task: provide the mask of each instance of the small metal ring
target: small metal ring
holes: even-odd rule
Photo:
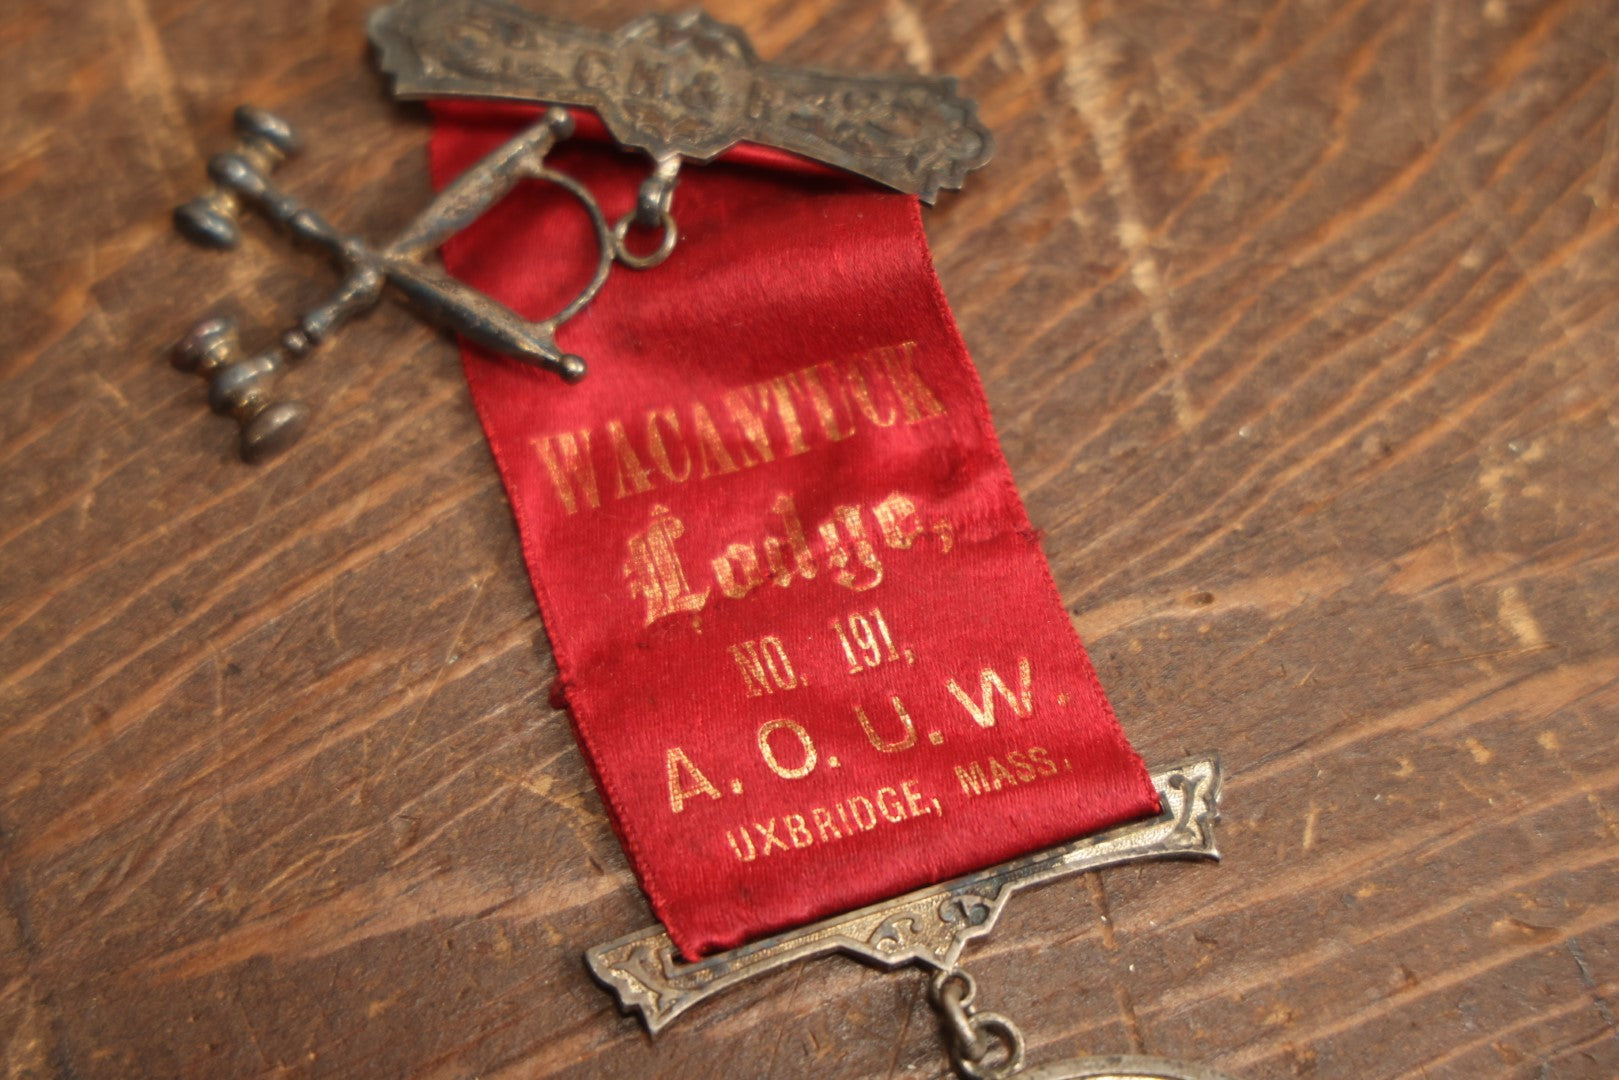
[[[970,972],[962,968],[939,969],[931,980],[929,988],[931,999],[936,1007],[942,1009],[953,1006],[959,1010],[970,1012],[976,995],[976,981]],[[953,984],[959,984],[961,988],[959,996],[949,992]]]
[[[1023,1036],[1017,1025],[1007,1018],[996,1013],[978,1012],[969,1019],[979,1052],[974,1058],[962,1053],[955,1056],[955,1067],[970,1080],[1000,1080],[1014,1075],[1022,1069],[1025,1055],[1025,1044]],[[1005,1059],[996,1064],[989,1063],[992,1047],[997,1044],[1004,1048]]]
[[[975,1023],[972,1001],[976,994],[976,986],[971,974],[959,969],[938,972],[930,985],[930,997],[946,1028],[950,1039],[952,1057],[959,1060],[978,1061],[988,1050]]]
[[[670,211],[665,208],[661,213],[659,224],[663,231],[663,238],[656,250],[644,256],[631,253],[624,243],[630,228],[636,223],[636,212],[631,212],[620,219],[613,229],[614,246],[616,258],[630,268],[639,270],[654,268],[666,260],[674,249],[678,240],[678,233],[675,221]]]

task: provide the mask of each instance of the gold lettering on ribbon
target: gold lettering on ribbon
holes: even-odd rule
[[[853,433],[852,427],[841,424],[834,400],[822,382],[819,369],[825,368],[834,380],[837,375],[829,363],[801,369],[799,373],[801,382],[817,416],[824,437],[831,442],[841,441]]]
[[[747,696],[752,697],[774,694],[778,689],[784,692],[794,690],[802,684],[787,654],[781,639],[774,635],[767,635],[755,641],[751,640],[729,646],[729,652],[742,674]]]
[[[753,827],[760,837],[760,849],[767,857],[772,851],[773,847],[778,847],[785,851],[789,849],[786,842],[777,837],[775,830],[777,820],[773,818],[763,823],[754,823]]]
[[[954,772],[962,794],[971,797],[994,794],[1006,788],[1013,788],[1057,775],[1059,767],[1045,748],[1034,746],[1024,751],[1013,750],[1005,754],[1006,764],[995,756],[989,756],[984,762],[976,761],[954,766]],[[1071,770],[1071,764],[1064,758],[1063,766]]]
[[[944,813],[939,799],[922,791],[916,779],[906,779],[895,785],[878,787],[870,798],[864,794],[847,794],[828,805],[805,807],[757,821],[745,822],[726,830],[726,839],[732,854],[742,863],[751,863],[763,857],[834,843],[868,832]]]
[[[883,575],[882,565],[867,537],[858,507],[845,505],[836,508],[832,517],[820,525],[818,531],[826,552],[826,560],[834,570],[834,579],[839,584],[854,591],[867,591],[881,583]],[[839,532],[839,524],[853,549],[853,558],[866,568],[867,575],[863,578],[849,567],[851,554]]]
[[[802,815],[795,813],[783,815],[782,820],[787,829],[788,837],[791,841],[794,848],[799,849],[810,846],[814,841]]]
[[[725,410],[745,440],[738,447],[738,456],[742,461],[743,468],[752,467],[760,462],[770,463],[775,457],[763,418],[748,397],[757,391],[751,389],[727,392],[723,397]],[[757,463],[749,454],[749,449],[758,457]]]
[[[620,499],[650,491],[653,487],[649,479],[652,470],[641,463],[630,443],[622,423],[617,420],[607,422],[606,429],[615,458],[615,497]]]
[[[914,423],[944,414],[945,408],[931,389],[922,379],[916,368],[914,357],[916,342],[904,342],[896,348],[885,348],[880,351],[889,379],[900,401],[908,423]]]
[[[791,375],[775,377],[758,386],[762,407],[774,409],[785,438],[787,447],[786,456],[793,456],[807,452],[809,448],[804,438],[802,429],[792,397]]]
[[[779,494],[773,503],[772,510],[782,521],[785,537],[767,536],[765,540],[766,559],[773,583],[784,588],[791,585],[796,576],[811,581],[816,575],[816,566],[806,535],[797,514],[793,498],[787,494]]]
[[[784,690],[791,690],[800,686],[800,681],[788,657],[784,646],[779,637],[771,635],[760,639],[760,650],[763,654],[765,665],[771,676],[773,682]]]
[[[597,475],[613,477],[612,497],[622,500],[647,495],[662,487],[726,476],[841,443],[850,438],[927,422],[946,413],[946,408],[919,368],[916,342],[902,342],[836,361],[823,361],[749,385],[727,389],[708,399],[656,406],[629,417],[604,420],[599,428],[552,434],[530,439],[567,514],[602,507]]]
[[[846,373],[850,392],[859,411],[873,425],[884,428],[892,426],[898,418],[898,409],[891,403],[885,414],[878,411],[871,388],[865,377],[856,366],[850,365]]]
[[[672,483],[684,483],[691,476],[692,464],[691,454],[685,443],[677,415],[672,407],[648,411],[646,429],[649,455],[663,477]],[[667,427],[674,442],[681,450],[683,464],[679,470],[674,469],[663,435],[659,429],[660,422]]]
[[[1032,682],[1030,661],[1025,656],[1018,659],[1018,693],[1014,695],[1002,678],[992,667],[986,666],[980,671],[979,682],[980,700],[976,702],[952,677],[948,682],[947,689],[962,705],[981,728],[995,727],[996,695],[1011,707],[1014,717],[1025,718],[1032,713]]]
[[[677,814],[682,812],[686,800],[702,794],[714,800],[721,798],[720,793],[701,771],[690,761],[681,747],[673,747],[666,752],[666,771],[671,811]],[[683,771],[686,779],[681,779]]]
[[[739,471],[739,467],[732,458],[727,449],[712,416],[702,404],[695,404],[692,409],[693,425],[698,439],[700,478],[706,479],[712,476],[729,474]]]
[[[818,758],[814,744],[808,733],[801,725],[790,719],[778,719],[767,722],[760,727],[757,738],[759,749],[767,766],[778,776],[784,779],[797,779],[805,777],[815,768]],[[769,739],[775,732],[783,729],[791,731],[800,744],[803,760],[801,764],[792,768],[785,767],[778,761]]]
[[[753,590],[766,582],[766,576],[761,569],[756,549],[750,543],[731,543],[723,555],[711,561],[711,565],[723,595],[733,599],[741,599]]]
[[[737,837],[728,829],[726,835],[732,850],[740,861],[751,862],[757,858],[757,852],[750,837],[745,828],[737,831],[743,843],[739,845]],[[746,854],[744,855],[742,848],[744,843],[746,847]]]
[[[903,732],[901,737],[893,741],[885,740],[876,732],[870,719],[862,707],[856,706],[857,718],[872,747],[882,753],[892,753],[908,749],[916,744],[916,732],[914,724],[899,696],[893,695],[891,701],[894,711],[902,726]]]
[[[594,470],[590,457],[590,431],[580,430],[577,441],[573,433],[565,433],[533,439],[531,443],[543,463],[567,514],[571,515],[577,512],[580,497],[590,509],[598,509],[601,504]],[[578,444],[583,443],[583,454]]]
[[[627,539],[629,557],[623,568],[633,598],[640,598],[646,606],[646,626],[672,614],[700,612],[717,586],[720,596],[742,601],[768,583],[786,589],[798,581],[813,581],[822,571],[841,587],[860,592],[874,589],[884,581],[885,569],[878,550],[917,550],[917,538],[938,540],[938,554],[948,553],[953,545],[953,529],[947,520],[928,520],[911,497],[895,492],[872,506],[839,505],[808,534],[791,495],[778,492],[769,508],[779,525],[760,538],[732,540],[719,549],[719,554],[695,563],[696,580],[688,580],[686,563],[677,551],[676,541],[685,534],[684,523],[660,503],[652,506],[649,526]],[[879,610],[873,608],[870,625],[864,612],[849,616],[849,632],[861,648],[865,667],[877,667],[886,648],[886,661],[915,662],[910,650],[899,650]],[[853,674],[861,665],[842,627],[838,628]],[[958,685],[954,691],[963,702],[972,701]],[[993,715],[974,706],[991,724]],[[992,680],[984,684],[992,690],[998,685]]]
[[[831,840],[841,839],[842,835],[834,823],[830,812],[824,807],[817,806],[812,809],[812,816],[818,831],[821,842],[825,843]]]
[[[914,539],[924,531],[915,504],[906,496],[897,492],[891,494],[872,508],[886,545],[891,548],[904,550],[910,548]]]
[[[684,524],[663,505],[653,505],[651,513],[651,522],[646,530],[631,537],[628,542],[629,557],[623,568],[623,575],[628,578],[631,595],[643,599],[646,607],[644,625],[648,626],[670,615],[700,612],[704,606],[711,590],[705,587],[701,592],[692,592],[674,544],[684,532]]]

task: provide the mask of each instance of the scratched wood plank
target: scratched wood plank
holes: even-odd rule
[[[1207,1060],[1242,1077],[1619,1076],[1619,562],[1619,217],[1619,8],[1576,0],[1238,0],[1230,2],[714,0],[708,10],[747,28],[765,55],[795,62],[951,71],[979,98],[1001,145],[995,163],[927,216],[941,274],[978,361],[1010,460],[1063,590],[1129,731],[1151,761],[1218,745],[1229,767],[1223,867],[1145,866],[1046,889],[1013,905],[1000,932],[968,955],[985,1000],[1029,1030],[1032,1058],[1131,1050]],[[364,60],[363,2],[286,5],[165,0],[14,5],[0,15],[0,61],[10,80],[0,116],[0,469],[0,1057],[9,1076],[943,1076],[938,1035],[917,982],[827,959],[736,989],[650,1041],[584,975],[580,952],[649,919],[548,687],[554,671],[504,504],[447,341],[383,308],[298,376],[320,426],[292,455],[259,471],[235,463],[231,426],[203,415],[200,387],[161,362],[162,345],[221,302],[276,319],[323,294],[328,279],[257,231],[236,256],[203,256],[169,235],[167,207],[191,194],[237,100],[281,109],[309,139],[287,182],[357,232],[385,235],[426,198],[424,114],[389,103]],[[610,26],[644,5],[526,3]]]

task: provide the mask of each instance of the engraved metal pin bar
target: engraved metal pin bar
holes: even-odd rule
[[[585,107],[597,113],[619,146],[644,152],[665,168],[675,169],[681,159],[706,163],[740,141],[769,146],[821,162],[933,202],[941,189],[959,189],[968,173],[988,162],[994,139],[977,117],[976,102],[960,95],[953,77],[909,74],[848,74],[762,62],[741,30],[696,11],[642,16],[609,33],[491,0],[398,0],[372,14],[368,29],[383,71],[392,76],[395,96],[407,99],[457,97],[490,98]]]

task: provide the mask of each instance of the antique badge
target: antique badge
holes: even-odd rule
[[[399,97],[431,99],[436,123],[429,156],[438,196],[396,238],[378,245],[344,233],[270,179],[298,144],[289,125],[260,109],[237,110],[238,146],[209,163],[213,188],[175,212],[182,231],[207,246],[232,247],[247,208],[331,256],[343,276],[335,294],[251,356],[227,320],[205,320],[179,344],[176,363],[208,376],[211,405],[241,422],[241,453],[256,460],[291,446],[312,413],[276,391],[279,378],[387,292],[460,337],[471,394],[508,492],[575,732],[623,847],[660,923],[589,950],[589,971],[653,1032],[747,977],[832,950],[884,968],[922,968],[956,1069],[967,1076],[1212,1078],[1200,1067],[1143,1058],[1085,1058],[1026,1069],[1023,1034],[1012,1020],[982,1008],[961,958],[1018,893],[1080,872],[1152,858],[1214,859],[1221,775],[1213,754],[1149,771],[1127,741],[1065,611],[992,429],[983,391],[932,268],[919,210],[989,160],[993,142],[952,79],[799,71],[759,60],[741,32],[698,13],[647,16],[605,33],[486,0],[397,0],[369,23],[378,61]]]

